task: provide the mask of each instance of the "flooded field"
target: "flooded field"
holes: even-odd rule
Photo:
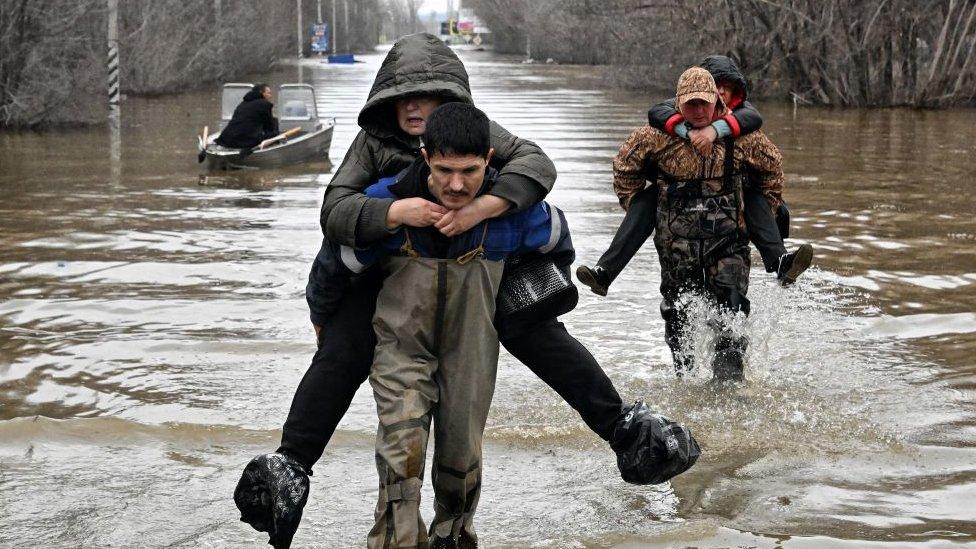
[[[748,386],[731,393],[707,388],[708,371],[679,383],[673,375],[658,310],[659,271],[653,246],[646,246],[604,299],[586,292],[577,310],[562,319],[602,364],[626,400],[641,399],[692,427],[704,451],[698,466],[669,485],[636,488],[619,480],[613,454],[550,389],[504,352],[486,440],[484,488],[477,523],[485,547],[729,546],[779,547],[952,546],[976,542],[976,198],[971,188],[975,111],[829,110],[760,103],[766,131],[784,153],[795,240],[815,245],[815,266],[795,287],[784,289],[758,267],[752,273]],[[0,547],[82,547],[260,547],[267,538],[240,522],[230,494],[248,458],[277,447],[280,426],[315,345],[303,295],[307,270],[319,244],[318,209],[334,167],[327,163],[284,170],[200,176],[193,133],[216,122],[217,94],[196,92],[174,97],[128,100],[123,105],[121,166],[111,166],[107,129],[0,135]],[[566,211],[580,263],[596,261],[623,215],[611,190],[610,159],[655,98],[637,92],[606,92],[590,67],[522,64],[486,53],[464,53],[476,103],[511,132],[539,143],[555,162],[560,175],[550,200]],[[294,547],[363,546],[375,503],[374,404],[365,384],[315,471],[310,499]],[[331,157],[338,163],[357,131],[355,120],[383,54],[348,67],[304,61],[303,78],[316,86],[320,112],[337,117]],[[293,68],[261,77],[276,84],[298,80]],[[422,506],[430,516],[429,486]]]

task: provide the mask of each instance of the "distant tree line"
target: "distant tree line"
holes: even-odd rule
[[[283,0],[119,0],[119,31],[122,93],[146,95],[172,93],[218,81],[225,81],[268,69],[276,59],[297,55],[296,1]],[[103,119],[106,109],[107,0],[0,0],[0,128],[36,127],[45,125],[86,123]],[[322,0],[323,19],[330,20],[333,2],[337,2],[338,46],[355,51],[371,49],[377,44],[383,23],[391,19],[391,6],[408,0]],[[303,0],[303,16],[306,29],[317,17],[316,0]]]
[[[395,39],[401,36],[421,31],[421,24],[418,18],[418,9],[423,2],[422,0],[386,0],[388,19],[385,29],[391,39]]]
[[[523,53],[530,49],[532,57],[563,62],[609,65],[621,85],[668,89],[682,69],[708,53],[728,54],[737,60],[759,95],[787,97],[799,102],[855,106],[942,106],[974,103],[976,92],[976,0],[716,0],[709,2],[686,0],[466,0],[493,30],[497,50]]]

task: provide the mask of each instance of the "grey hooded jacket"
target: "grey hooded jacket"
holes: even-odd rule
[[[436,95],[451,101],[472,102],[466,69],[454,53],[434,35],[419,33],[401,38],[388,53],[377,74],[366,103],[358,115],[359,132],[325,192],[320,221],[325,236],[336,244],[362,247],[375,242],[392,233],[386,227],[387,212],[393,200],[366,197],[362,192],[381,177],[394,175],[409,165],[419,154],[419,140],[402,132],[397,125],[394,104],[397,99],[413,95]],[[515,209],[522,209],[543,199],[555,183],[556,171],[553,163],[535,143],[514,136],[499,125],[491,122],[491,145],[494,149],[492,164],[500,173],[491,194],[507,199]]]

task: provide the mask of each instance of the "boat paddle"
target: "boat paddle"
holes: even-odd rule
[[[257,146],[243,149],[239,152],[239,157],[242,158],[246,157],[253,153],[254,151],[263,149],[269,145],[297,134],[303,130],[299,127],[297,127],[286,131],[272,138],[267,139],[263,141]]]
[[[200,150],[198,154],[198,163],[202,163],[206,157],[206,151],[208,135],[208,126],[204,126],[202,138],[198,137],[200,145]]]

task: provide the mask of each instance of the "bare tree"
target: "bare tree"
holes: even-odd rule
[[[624,85],[661,87],[662,82],[670,83],[679,70],[708,53],[725,53],[737,59],[748,75],[766,95],[784,95],[798,100],[837,105],[903,105],[936,106],[973,102],[976,94],[976,0],[876,0],[717,0],[709,3],[687,0],[470,0],[471,4],[494,30],[496,49],[522,52],[528,37],[535,57],[551,57],[564,62],[612,65]]]
[[[423,0],[385,0],[386,15],[388,19],[389,28],[388,29],[394,39],[401,36],[414,33],[420,30],[418,22],[417,12]]]
[[[182,0],[127,0],[120,3],[121,91],[130,94],[155,94],[175,92],[267,69],[276,59],[292,55],[295,38],[295,3],[240,0],[217,2],[189,2]],[[106,98],[106,4],[104,0],[0,0],[0,128],[90,122],[104,119]],[[349,25],[339,29],[341,43],[359,51],[375,46],[386,10],[382,0],[362,0],[349,3]],[[314,9],[311,2],[305,2],[305,9]]]
[[[212,3],[186,2],[179,0],[129,0],[123,4],[120,45],[123,53],[122,87],[129,93],[152,94],[172,92],[196,83],[220,80],[233,76],[266,69],[276,58],[290,55],[295,32],[280,32],[294,27],[294,3],[224,2],[220,21],[216,21]]]
[[[104,4],[91,1],[41,0],[0,0],[0,126],[30,126],[56,120],[68,123],[84,122],[92,118],[91,102],[96,95],[105,96],[104,73],[90,67],[103,65],[98,55],[99,49],[90,39],[92,29],[105,20]],[[104,44],[104,29],[101,37]]]

